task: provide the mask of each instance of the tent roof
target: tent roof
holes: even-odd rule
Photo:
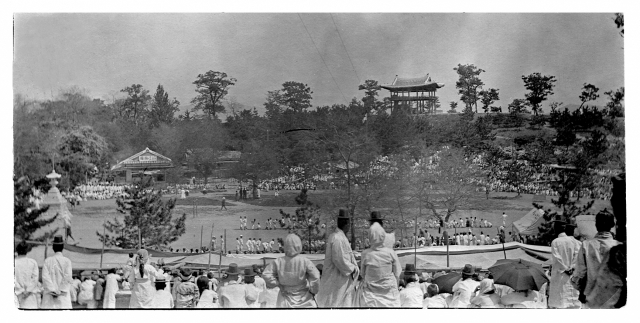
[[[449,246],[450,261],[449,268],[462,268],[467,262],[483,268],[487,268],[499,259],[504,259],[505,250],[508,258],[520,258],[542,264],[551,257],[549,247],[543,246],[524,245],[517,242],[512,242],[504,244],[504,251],[502,245],[474,246]],[[219,267],[226,268],[231,263],[235,263],[241,268],[245,268],[255,264],[263,266],[284,255],[280,253],[273,253],[269,254],[259,254],[239,255],[233,254],[227,255],[211,254],[211,268],[215,270]],[[446,246],[422,247],[416,250],[418,266],[419,269],[443,269],[447,267],[446,256]],[[167,253],[155,253],[151,250],[151,262],[157,262],[161,257],[167,266],[207,267],[209,263],[209,254],[198,254],[192,255],[178,254],[172,257]],[[71,250],[65,248],[64,255],[72,261],[74,270],[94,270],[100,267],[100,253],[88,252],[80,248]],[[102,260],[103,268],[121,267],[125,265],[128,259],[128,253],[105,252]],[[35,260],[41,267],[44,262],[44,246],[40,245],[33,248],[27,256]],[[407,263],[413,263],[413,249],[403,249],[395,251],[403,266]],[[324,262],[324,253],[320,254],[302,254],[316,264]],[[48,256],[54,255],[53,250],[49,247]],[[355,252],[356,259],[360,259],[361,253]]]
[[[530,235],[537,234],[539,225],[544,222],[544,217],[543,219],[544,211],[536,208],[534,208],[530,211],[520,219],[512,223],[513,231],[514,231],[521,235]]]
[[[466,248],[460,248],[456,251],[452,251],[450,245],[449,267],[447,263],[446,255],[434,252],[421,253],[416,256],[417,260],[417,269],[435,270],[447,268],[459,269],[463,268],[465,264],[471,264],[474,266],[486,269],[493,265],[497,261],[501,259],[505,259],[505,252],[507,259],[521,259],[544,265],[547,260],[551,258],[550,247],[533,246],[525,245],[518,243],[506,243],[504,252],[501,245],[484,246],[493,248],[484,248],[486,251],[479,250],[481,246],[474,246],[472,249],[467,246],[455,246],[458,247],[468,247]],[[404,253],[398,255],[403,268],[408,263],[414,263],[414,258],[413,253]],[[443,248],[441,247],[430,247],[433,248]],[[499,246],[499,248],[494,247]]]

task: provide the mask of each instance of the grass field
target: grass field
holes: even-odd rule
[[[213,235],[219,238],[226,230],[228,247],[235,248],[235,239],[241,235],[245,238],[260,238],[264,241],[283,237],[287,234],[287,230],[252,230],[240,231],[239,226],[239,216],[247,216],[249,229],[251,225],[251,220],[255,218],[264,228],[267,218],[280,218],[279,210],[289,213],[294,213],[296,208],[295,197],[300,191],[280,191],[280,196],[275,197],[273,192],[263,193],[260,200],[235,201],[234,191],[230,189],[225,192],[209,193],[205,195],[199,192],[193,193],[185,200],[178,199],[173,215],[187,214],[186,233],[171,247],[178,248],[199,248],[202,229],[202,242],[206,245],[213,230]],[[511,223],[526,214],[531,208],[532,196],[527,194],[515,198],[516,193],[492,193],[487,201],[483,192],[474,198],[469,209],[457,211],[454,218],[476,217],[486,219],[494,224],[493,228],[485,229],[475,228],[474,232],[478,234],[482,231],[495,235],[498,226],[502,224],[502,212],[506,212],[508,216],[506,223],[509,232]],[[70,210],[74,216],[72,220],[73,235],[79,246],[98,248],[102,246],[95,232],[102,229],[102,222],[118,217],[122,219],[124,215],[117,213],[115,200],[89,200]],[[332,200],[339,191],[309,191],[309,200],[319,205],[327,216],[337,214],[337,206],[333,205]],[[609,202],[597,200],[592,210],[598,210],[609,206]],[[220,210],[222,195],[227,199],[227,210]],[[554,208],[549,197],[546,202],[542,204],[546,207]],[[408,213],[417,213],[417,210],[408,209]],[[389,211],[384,209],[383,214],[389,217]],[[432,229],[430,233],[437,233],[437,229]],[[165,196],[168,198],[176,196]]]

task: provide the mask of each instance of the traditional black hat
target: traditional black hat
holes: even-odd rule
[[[342,218],[349,219],[348,212],[348,211],[344,209],[341,209],[339,210],[338,219]]]
[[[54,239],[52,243],[54,245],[64,245],[64,241],[62,235],[58,235],[54,236]]]
[[[384,218],[379,211],[372,211],[370,215],[369,221],[380,221],[384,219]]]
[[[417,273],[416,269],[414,264],[407,263],[405,267],[404,274],[405,276],[409,275],[413,275]]]

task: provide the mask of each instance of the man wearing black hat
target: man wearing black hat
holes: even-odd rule
[[[72,262],[61,254],[64,248],[63,236],[57,234],[54,238],[52,247],[55,253],[53,256],[46,259],[42,269],[43,294],[41,308],[46,309],[72,309],[70,293],[70,288],[72,281]]]
[[[341,209],[337,219],[337,228],[329,237],[325,246],[325,257],[319,290],[316,299],[318,307],[353,307],[355,299],[355,287],[359,273],[358,265],[346,235],[350,228],[350,219],[347,214],[347,210]]]
[[[230,263],[229,267],[225,273],[227,275],[226,284],[219,288],[218,292],[219,296],[220,308],[245,308],[248,306],[245,297],[245,287],[238,283],[238,277],[240,273],[238,266],[234,263]]]
[[[454,308],[467,308],[470,304],[470,300],[477,287],[479,286],[479,282],[473,279],[474,275],[476,274],[474,266],[466,263],[462,271],[462,279],[455,284],[452,289],[453,293],[453,297],[449,307]]]
[[[375,223],[379,223],[382,228],[383,226],[384,218],[379,211],[373,211],[370,213],[370,217],[368,220],[371,226]],[[393,249],[395,246],[395,234],[396,233],[392,232],[391,233],[387,233],[385,237],[384,246]],[[402,240],[399,240],[401,245]]]
[[[405,269],[403,273],[406,286],[400,293],[400,299],[401,307],[422,308],[424,294],[418,282],[419,280],[416,269],[414,264],[407,263]]]
[[[196,284],[193,282],[194,278],[192,272],[189,268],[183,268],[180,272],[180,277],[182,281],[179,285],[175,288],[176,300],[175,304],[176,308],[195,308],[199,298],[199,290]]]

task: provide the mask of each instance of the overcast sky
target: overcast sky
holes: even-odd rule
[[[313,89],[313,106],[341,103],[364,95],[356,88],[368,78],[384,84],[392,82],[396,74],[402,77],[417,77],[429,73],[434,81],[446,84],[438,93],[443,104],[459,99],[455,86],[456,74],[453,68],[459,63],[471,63],[485,70],[481,77],[487,87],[499,88],[501,100],[495,104],[505,106],[515,98],[523,98],[525,92],[521,76],[536,72],[557,77],[555,93],[543,106],[553,101],[576,103],[583,83],[592,83],[601,89],[600,106],[606,102],[603,92],[624,86],[624,43],[615,26],[612,13],[537,14],[334,14],[323,13],[287,14],[16,14],[14,34],[14,92],[38,99],[51,98],[62,88],[76,86],[87,89],[92,97],[102,98],[131,84],[140,83],[153,93],[159,83],[185,106],[195,95],[193,82],[198,74],[209,70],[222,71],[237,79],[237,84],[229,90],[229,95],[249,108],[256,107],[262,112],[267,91],[279,89],[286,80],[307,83]],[[382,89],[381,97],[389,93]]]

